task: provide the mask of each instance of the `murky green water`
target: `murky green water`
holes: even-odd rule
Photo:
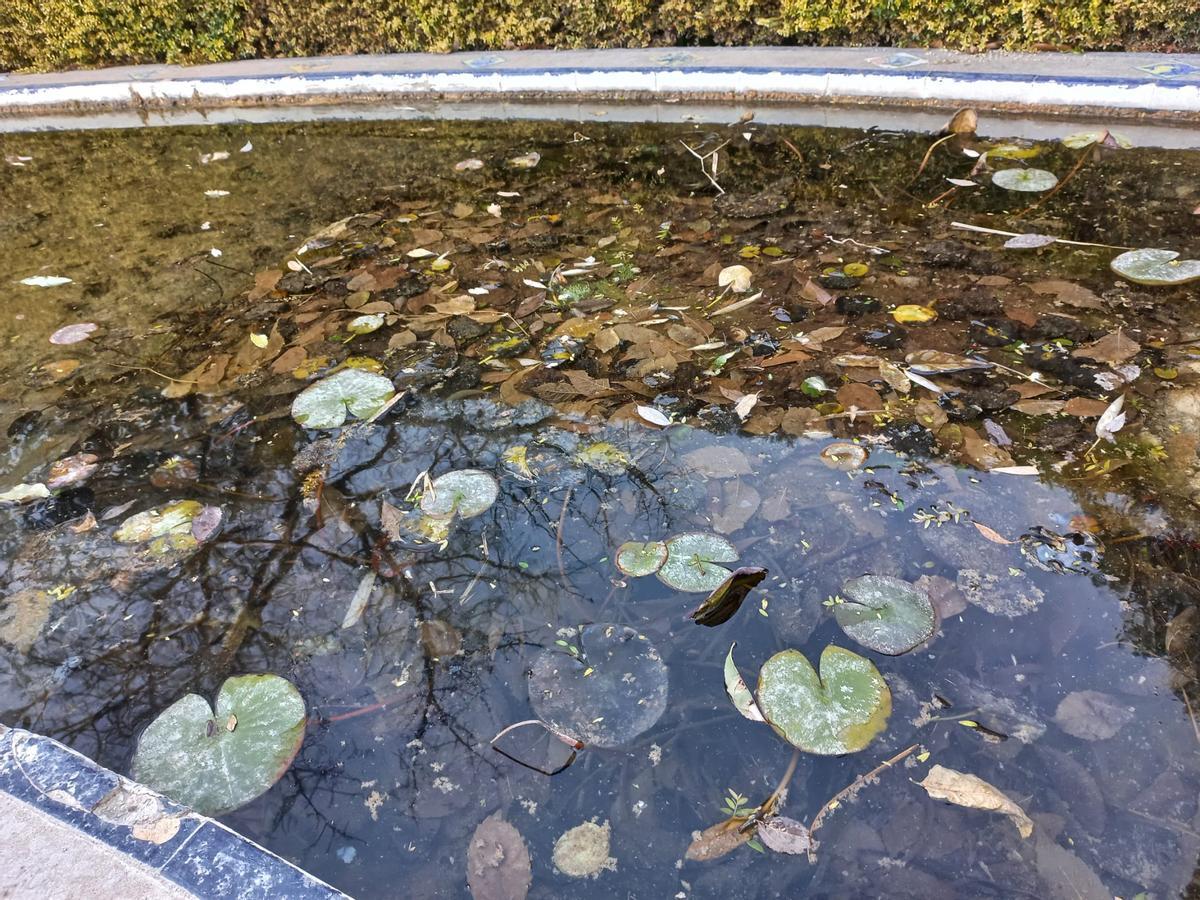
[[[41,500],[0,506],[0,722],[38,730],[127,773],[140,732],[185,692],[212,695],[230,674],[276,672],[299,687],[311,718],[299,756],[268,793],[223,820],[354,896],[467,896],[468,847],[479,822],[498,810],[525,838],[535,896],[1185,897],[1200,851],[1195,608],[1199,604],[1196,459],[1200,331],[1196,286],[1139,288],[1107,269],[1117,249],[1056,244],[1022,251],[950,223],[1199,256],[1200,154],[1136,149],[1092,153],[1062,190],[1018,217],[1039,195],[1000,191],[963,151],[993,148],[964,137],[942,146],[914,179],[932,137],[791,129],[388,123],[0,136],[0,269],[5,277],[0,422],[7,429],[0,489],[46,482],[50,463],[77,452],[96,456],[94,474]],[[732,641],[747,681],[775,651],[796,647],[814,662],[829,643],[861,653],[879,667],[893,694],[888,728],[858,754],[801,757],[782,813],[805,823],[854,779],[914,744],[919,748],[822,820],[815,860],[740,847],[715,862],[682,861],[694,832],[719,822],[729,788],[760,804],[786,770],[792,749],[766,726],[741,718],[725,696],[722,666]],[[562,655],[589,623],[628,625],[658,650],[669,674],[665,712],[620,748],[585,747],[571,766],[550,778],[494,752],[488,741],[508,725],[533,718],[528,675],[544,652]],[[719,533],[767,577],[728,623],[706,629],[685,617],[705,596],[622,575],[612,563],[618,545],[697,531]],[[832,612],[847,580],[868,573],[924,582],[941,614],[934,640],[898,657],[872,653],[841,631]],[[298,391],[349,357],[369,358],[405,395],[375,422],[333,432],[305,431],[289,415]],[[412,484],[464,467],[492,473],[500,495],[483,514],[455,522],[442,546],[396,529],[391,511],[410,509]],[[219,529],[165,553],[113,540],[126,517],[181,498],[221,508]],[[934,800],[917,784],[935,764],[975,775],[1004,792],[1033,819],[1028,839],[1007,818]],[[586,821],[610,824],[613,867],[582,881],[554,868],[554,841]],[[987,360],[993,368],[931,376],[942,395],[905,377],[922,349]],[[510,735],[512,754],[550,768],[570,751],[529,727]],[[992,159],[992,169],[1032,165],[1066,177],[1081,151],[1044,143],[1032,160]],[[820,458],[833,440],[856,442],[869,455],[846,472]],[[1123,393],[1128,422],[1096,446],[1098,413]],[[937,321],[895,328],[894,307],[932,307]],[[721,293],[719,271],[746,265],[752,289]],[[56,328],[96,323],[85,342],[50,344]],[[715,190],[681,140],[703,155],[718,147]],[[363,314],[383,317],[380,329],[355,338],[347,324]],[[360,616],[347,613],[367,574],[377,581]],[[73,279],[52,289],[18,284],[34,274]],[[969,175],[979,185],[927,203]],[[651,407],[674,424],[653,426],[636,407]],[[604,441],[606,465],[579,456]],[[326,224],[367,213],[314,242]],[[506,162],[536,150],[533,169]]]

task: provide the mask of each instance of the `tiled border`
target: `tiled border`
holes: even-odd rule
[[[99,765],[54,740],[24,730],[0,726],[0,791],[108,846],[113,853],[125,855],[154,870],[173,883],[201,897],[247,900],[329,900],[346,896],[321,881],[215,821],[199,815]],[[167,834],[179,822],[175,833],[160,842],[140,834],[130,823],[135,819],[146,827],[167,820]],[[124,808],[118,817],[104,812]]]
[[[960,54],[947,51],[899,51],[876,48],[691,48],[589,51],[526,51],[249,61],[193,67],[151,66],[50,74],[0,76],[0,114],[65,110],[262,105],[285,102],[343,102],[359,99],[497,95],[703,97],[710,99],[747,97],[852,102],[865,100],[1020,109],[1079,109],[1150,113],[1181,118],[1200,119],[1200,55],[1110,54]]]

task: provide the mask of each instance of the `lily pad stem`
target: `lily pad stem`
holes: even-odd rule
[[[1054,187],[1016,215],[1020,218],[1039,206],[1059,191],[1080,169],[1092,152],[1094,144],[1089,144],[1085,149],[1067,175],[1057,183]]]

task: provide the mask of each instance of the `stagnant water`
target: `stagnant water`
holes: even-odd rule
[[[1200,848],[1195,606],[1199,605],[1196,454],[1200,332],[1195,287],[1137,287],[1108,270],[1117,248],[1058,244],[1023,250],[950,223],[1199,256],[1200,153],[1043,145],[1000,153],[972,174],[985,143],[962,135],[937,147],[918,171],[933,136],[755,127],[370,123],[0,136],[0,267],[4,280],[1,488],[45,483],[54,460],[89,452],[96,470],[47,498],[0,505],[0,721],[46,733],[125,773],[142,730],[188,691],[211,698],[229,675],[275,672],[297,686],[309,712],[301,751],[277,784],[223,821],[356,897],[467,896],[468,847],[479,823],[497,811],[521,833],[532,863],[531,897],[1187,897]],[[918,748],[823,818],[814,860],[741,846],[716,861],[683,860],[693,833],[721,821],[729,789],[761,804],[787,768],[792,748],[769,728],[739,716],[725,696],[723,664],[731,642],[747,681],[775,651],[795,647],[814,662],[829,643],[863,654],[884,674],[893,698],[887,730],[857,754],[801,755],[781,812],[805,823],[854,779],[915,744]],[[506,726],[532,718],[529,675],[546,652],[570,666],[582,625],[628,625],[660,654],[667,671],[665,712],[618,748],[584,747],[571,767],[549,777],[496,752],[488,742]],[[730,621],[709,629],[684,617],[703,597],[615,569],[618,545],[698,531],[719,533],[767,576]],[[832,613],[846,581],[868,572],[924,585],[941,613],[933,640],[897,657],[873,653],[843,632]],[[375,422],[322,433],[291,420],[292,398],[347,357],[390,378],[404,396]],[[415,483],[464,467],[496,477],[497,501],[432,544],[394,525]],[[165,553],[114,540],[126,517],[183,498],[221,509],[218,528]],[[918,784],[934,764],[977,776],[1007,794],[1034,822],[1026,838],[1010,818],[935,800]],[[583,880],[554,866],[555,840],[587,821],[609,826],[611,865]],[[929,376],[943,393],[908,380],[906,356],[921,349],[972,355],[993,368]],[[1067,180],[1052,197],[995,188],[989,171],[1030,165]],[[550,768],[570,752],[532,727],[510,734],[511,754]],[[1128,417],[1111,442],[1097,438],[1098,414],[1123,393]],[[854,440],[868,455],[858,468],[820,457],[833,440]],[[722,291],[719,271],[734,264],[750,270],[750,291]],[[895,325],[899,304],[933,308],[937,321]],[[84,342],[50,344],[59,327],[95,323]],[[360,314],[382,316],[380,329],[355,337],[345,326]],[[360,616],[347,613],[366,575],[377,579]],[[71,278],[55,288],[19,284],[35,274]],[[949,177],[976,181],[943,197]]]

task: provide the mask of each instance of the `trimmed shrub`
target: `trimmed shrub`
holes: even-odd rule
[[[0,0],[0,69],[48,69],[132,63],[220,61],[243,57],[560,47],[664,46],[706,44],[866,44],[978,49],[989,45],[1017,49],[1048,45],[1077,49],[1200,50],[1200,0],[780,0],[576,0],[566,3],[543,0],[229,0]]]

